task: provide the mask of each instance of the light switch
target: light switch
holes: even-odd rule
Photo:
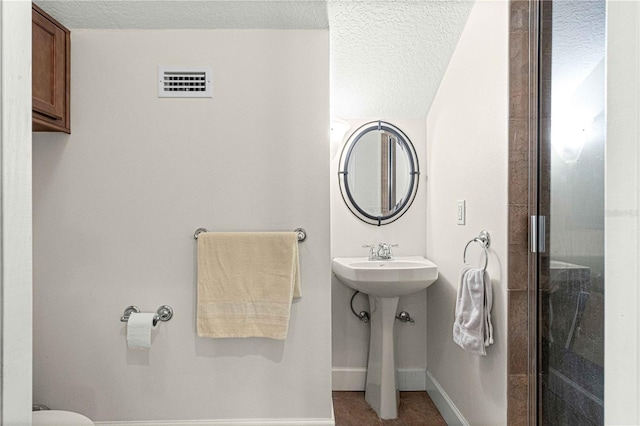
[[[458,200],[457,203],[457,224],[460,225],[465,225],[466,213],[466,201],[464,200]]]

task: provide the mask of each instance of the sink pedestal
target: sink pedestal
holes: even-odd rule
[[[384,260],[370,260],[364,257],[346,258],[333,258],[332,263],[333,271],[341,282],[353,289],[369,295],[371,313],[370,318],[370,328],[371,332],[365,392],[365,399],[381,419],[395,419],[398,414],[399,396],[396,373],[394,331],[396,313],[399,297],[423,290],[438,279],[437,266],[422,256],[405,256]]]
[[[366,377],[365,398],[367,402],[376,412],[381,419],[393,419],[398,417],[399,395],[397,383],[395,356],[394,327],[399,297],[380,297],[369,295],[371,313],[370,328],[371,332],[367,373]]]

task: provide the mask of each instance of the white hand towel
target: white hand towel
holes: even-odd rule
[[[491,317],[492,303],[492,290],[491,281],[488,273],[485,270],[483,275],[484,289],[484,295],[485,293],[484,302],[485,300],[484,307],[485,329],[484,335],[485,339],[485,346],[488,346],[494,343],[493,336],[493,329]]]
[[[198,235],[198,283],[197,328],[198,335],[202,337],[227,338],[261,337],[284,340],[288,333],[289,320],[292,299],[301,297],[299,267],[297,233],[293,232],[239,233],[219,233],[207,232]]]
[[[485,346],[493,343],[493,333],[490,314],[492,303],[491,283],[488,273],[482,269],[475,268],[465,264],[461,271],[456,304],[453,331],[453,340],[462,348],[474,354],[486,356]]]

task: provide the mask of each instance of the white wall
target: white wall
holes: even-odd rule
[[[638,261],[640,257],[640,86],[639,78],[640,44],[637,34],[640,29],[640,5],[636,2],[612,1],[607,3],[607,125],[606,160],[605,235],[605,413],[605,424],[640,424],[640,330],[640,266]]]
[[[31,376],[32,372],[31,297],[32,293],[31,184],[31,10],[30,2],[14,1],[1,1],[0,6],[0,215],[0,419],[0,424],[7,425],[29,424],[31,419]]]
[[[440,277],[427,291],[427,369],[440,384],[470,424],[502,424],[506,423],[507,307],[507,259],[508,101],[508,38],[509,2],[481,0],[476,2],[448,68],[427,119],[428,196],[427,201],[427,256],[438,265]],[[494,301],[492,314],[495,344],[488,348],[486,357],[478,357],[465,352],[452,341],[452,329],[457,286],[465,244],[482,230],[488,230],[492,238],[488,268],[492,281]],[[456,225],[456,200],[466,199],[466,226]],[[479,244],[469,248],[469,259],[480,253]]]
[[[331,257],[358,256],[368,256],[369,251],[361,245],[382,242],[400,245],[392,250],[396,256],[425,255],[425,248],[426,174],[426,154],[425,150],[426,132],[424,120],[372,117],[368,119],[346,119],[350,126],[342,141],[333,142],[331,148]],[[416,150],[421,171],[417,195],[410,209],[398,220],[390,224],[379,227],[364,223],[351,213],[343,201],[339,188],[338,177],[339,160],[344,143],[357,128],[366,123],[375,120],[387,121],[398,127],[408,136]],[[334,389],[357,390],[362,386],[367,363],[369,339],[369,325],[361,322],[352,314],[349,304],[353,291],[332,276],[332,333]],[[415,320],[415,325],[397,322],[395,330],[398,368],[424,370],[426,366],[426,304],[425,291],[403,297],[399,301],[398,311],[407,310]],[[353,302],[357,313],[363,310],[369,311],[368,298],[359,294]],[[356,375],[356,380],[344,379],[352,373]]]
[[[34,402],[79,412],[99,421],[146,420],[331,418],[330,259],[328,189],[329,44],[327,31],[264,31],[243,30],[131,31],[79,30],[72,33],[72,135],[40,134],[34,136]],[[285,342],[266,339],[199,339],[195,332],[196,277],[194,232],[198,227],[227,231],[307,229],[308,238],[300,247],[303,298],[292,307],[289,335]],[[213,99],[158,99],[156,82],[158,65],[210,65],[213,70]],[[174,307],[174,318],[156,328],[149,352],[127,350],[122,312],[130,303],[152,312],[164,303]]]

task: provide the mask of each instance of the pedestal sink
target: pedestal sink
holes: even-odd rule
[[[340,281],[348,287],[369,295],[371,311],[371,334],[365,392],[365,399],[381,419],[392,419],[397,418],[399,398],[396,373],[394,331],[396,313],[399,297],[420,291],[435,282],[438,277],[437,266],[422,256],[410,256],[408,257],[396,257],[392,260],[369,260],[365,257],[334,258],[332,262],[333,271]]]

